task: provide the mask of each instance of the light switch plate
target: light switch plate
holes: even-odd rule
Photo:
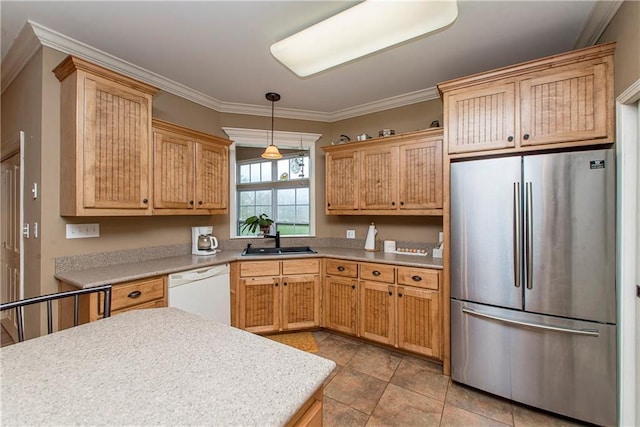
[[[99,237],[99,224],[66,224],[66,238],[69,239],[84,238]]]
[[[355,230],[346,230],[346,238],[349,239],[355,239]]]

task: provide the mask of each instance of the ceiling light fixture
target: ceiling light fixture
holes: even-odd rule
[[[305,77],[417,37],[427,34],[450,24],[457,18],[458,12],[456,0],[429,0],[409,1],[367,0],[272,45],[270,50],[273,56],[299,76]]]
[[[274,103],[282,98],[278,93],[270,92],[265,95],[267,100],[271,101],[272,105],[271,120],[271,141],[270,145],[266,147],[265,151],[262,153],[261,157],[267,159],[279,159],[283,157],[276,146],[274,144]]]

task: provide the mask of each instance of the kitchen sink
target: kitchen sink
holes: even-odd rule
[[[246,247],[241,254],[241,256],[264,255],[284,255],[307,254],[315,254],[318,252],[308,246],[291,247],[271,248],[253,248],[250,246]]]

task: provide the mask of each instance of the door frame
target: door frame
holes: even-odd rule
[[[640,151],[638,147],[640,140],[640,78],[616,98],[617,206],[617,235],[618,269],[617,280],[619,316],[618,320],[619,358],[618,380],[619,386],[619,425],[637,425],[640,420],[640,405],[638,401],[640,393],[640,370],[636,365],[640,352],[640,300],[636,296],[636,287],[640,282],[640,242],[638,237],[640,217],[640,189],[638,169],[640,165]]]
[[[25,147],[25,135],[24,131],[20,131],[18,144],[14,144],[18,147],[18,151],[9,153],[1,160],[3,162],[17,155],[19,158],[19,194],[16,194],[18,200],[14,201],[19,205],[18,229],[16,235],[18,240],[17,245],[19,252],[17,288],[14,293],[18,299],[24,299],[24,261],[25,257],[24,244],[25,237],[23,233],[25,223],[24,220],[24,201]],[[5,313],[0,317],[0,321],[13,340],[17,343],[17,326],[14,312]]]

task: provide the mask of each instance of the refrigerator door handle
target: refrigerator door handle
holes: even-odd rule
[[[526,182],[525,185],[525,259],[525,280],[527,289],[533,289],[532,272],[532,264],[533,262],[532,257],[533,243],[532,245],[533,237],[533,223],[532,214],[533,210],[532,203],[533,194],[531,182]]]
[[[593,337],[598,337],[600,333],[596,330],[586,329],[574,329],[535,323],[525,322],[513,319],[509,319],[478,311],[467,308],[462,308],[462,312],[469,315],[490,319],[514,325],[550,331]]]
[[[521,203],[520,182],[513,182],[513,221],[514,243],[513,241],[514,249],[514,286],[518,289],[521,285],[521,262],[522,258],[521,249],[522,238],[521,233],[521,216],[522,212],[521,207]]]

